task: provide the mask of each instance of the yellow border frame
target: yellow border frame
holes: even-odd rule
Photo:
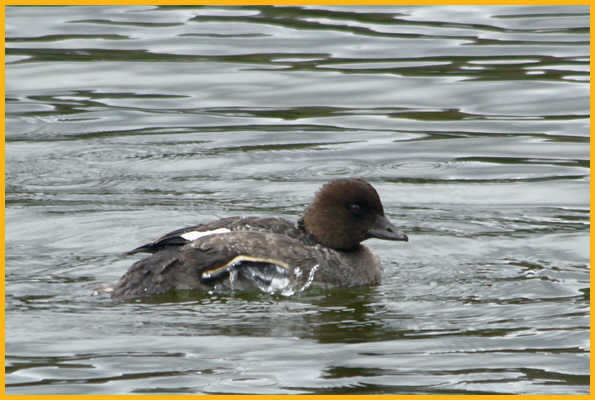
[[[434,5],[438,4],[453,5],[592,5],[593,1],[567,1],[533,0],[518,1],[512,0],[488,1],[457,1],[453,2],[439,1],[373,1],[369,2],[357,1],[343,1],[329,0],[316,2],[299,0],[290,2],[268,2],[248,0],[232,1],[196,1],[180,0],[176,1],[168,0],[157,1],[151,0],[106,0],[102,1],[86,0],[73,1],[29,0],[0,0],[1,4],[0,19],[5,28],[5,6],[18,5],[170,5],[314,5],[322,4],[329,5]],[[474,399],[532,399],[539,400],[562,399],[580,400],[592,399],[591,395],[437,395],[372,395],[384,399],[396,400],[417,398],[449,400]],[[5,80],[2,80],[2,148],[0,152],[0,168],[2,175],[0,190],[0,195],[2,203],[2,236],[5,237],[5,97]],[[5,395],[5,369],[3,369],[1,386],[0,399],[34,400],[41,398],[73,398],[73,395]],[[343,399],[358,396],[354,395],[283,395],[284,398],[293,398],[301,400],[332,399]],[[254,399],[271,399],[272,395],[208,395],[208,399],[235,399],[239,400]],[[205,395],[143,395],[143,399],[161,399],[172,398],[184,400],[201,398]],[[0,290],[3,300],[5,296],[5,241],[3,241],[0,248],[2,267],[0,273],[1,286]],[[5,31],[3,29],[1,58],[3,75],[5,76]],[[97,400],[99,395],[75,395],[74,398],[84,400]],[[2,332],[3,339],[5,334],[5,310],[3,306],[0,312],[3,327]],[[5,366],[5,340],[1,340],[0,350]],[[131,395],[110,395],[110,399],[124,399]],[[591,29],[590,36],[590,54],[593,47],[593,33]],[[593,211],[590,205],[590,225],[593,225]],[[592,332],[592,323],[590,323],[590,342],[593,343]],[[590,142],[590,154],[593,154],[594,143]],[[590,13],[590,25],[593,26],[594,16]],[[591,374],[590,381],[590,388],[592,388],[594,379]],[[592,372],[594,363],[590,357],[590,368]],[[592,101],[590,107],[590,114],[594,111]],[[593,274],[591,270],[590,279],[592,283]],[[592,286],[589,293],[593,292]]]
[[[2,81],[2,113],[1,117],[2,131],[2,148],[0,152],[0,167],[2,174],[0,189],[0,193],[2,206],[2,229],[2,237],[5,238],[5,153],[5,66],[5,29],[4,27],[2,35],[1,66],[4,78]],[[3,301],[3,306],[0,312],[0,317],[2,321],[2,343],[0,349],[5,366],[6,366],[5,357],[5,300],[5,240],[4,238],[0,247],[2,267],[0,273],[1,286],[0,290]],[[0,395],[5,396],[5,369],[3,369]],[[5,28],[5,7],[3,3],[0,12],[0,19]]]

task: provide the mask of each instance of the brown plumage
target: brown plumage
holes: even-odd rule
[[[300,221],[296,224],[280,218],[233,217],[174,231],[148,244],[139,247],[127,253],[149,252],[153,254],[135,263],[120,280],[112,293],[113,298],[128,299],[166,293],[173,290],[251,289],[271,290],[272,286],[281,282],[295,289],[302,289],[312,283],[323,286],[346,287],[376,284],[380,282],[382,270],[378,259],[361,242],[372,237],[390,240],[408,240],[386,219],[378,194],[370,184],[360,179],[341,179],[330,182],[322,187]]]

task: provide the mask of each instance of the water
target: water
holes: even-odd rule
[[[6,11],[6,299],[6,391],[11,394],[205,393],[422,394],[585,394],[589,392],[589,10],[587,6],[329,7],[8,7]],[[139,257],[124,257],[122,253],[176,228],[231,215],[298,216],[322,182],[349,175],[367,178],[380,191],[388,217],[409,235],[409,243],[368,241],[385,266],[384,282],[377,287],[323,291],[312,287],[289,296],[263,293],[191,296],[122,303],[91,294],[97,286],[113,283]]]

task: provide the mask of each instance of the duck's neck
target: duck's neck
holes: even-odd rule
[[[310,244],[311,245],[321,244],[320,240],[312,233],[310,232],[306,229],[306,225],[303,217],[299,218],[296,224],[297,229],[303,233],[306,243]]]
[[[305,223],[304,216],[298,219],[296,225],[297,229],[301,231],[305,236],[308,243],[313,245],[315,244],[319,244],[329,247],[325,243],[320,240],[316,235],[308,230]],[[342,251],[348,252],[355,251],[359,250],[362,246],[358,242],[351,248],[339,249]]]

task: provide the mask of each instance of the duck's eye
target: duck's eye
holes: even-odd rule
[[[354,203],[348,205],[348,208],[351,213],[356,216],[360,216],[363,215],[364,211],[362,206],[358,204]]]

